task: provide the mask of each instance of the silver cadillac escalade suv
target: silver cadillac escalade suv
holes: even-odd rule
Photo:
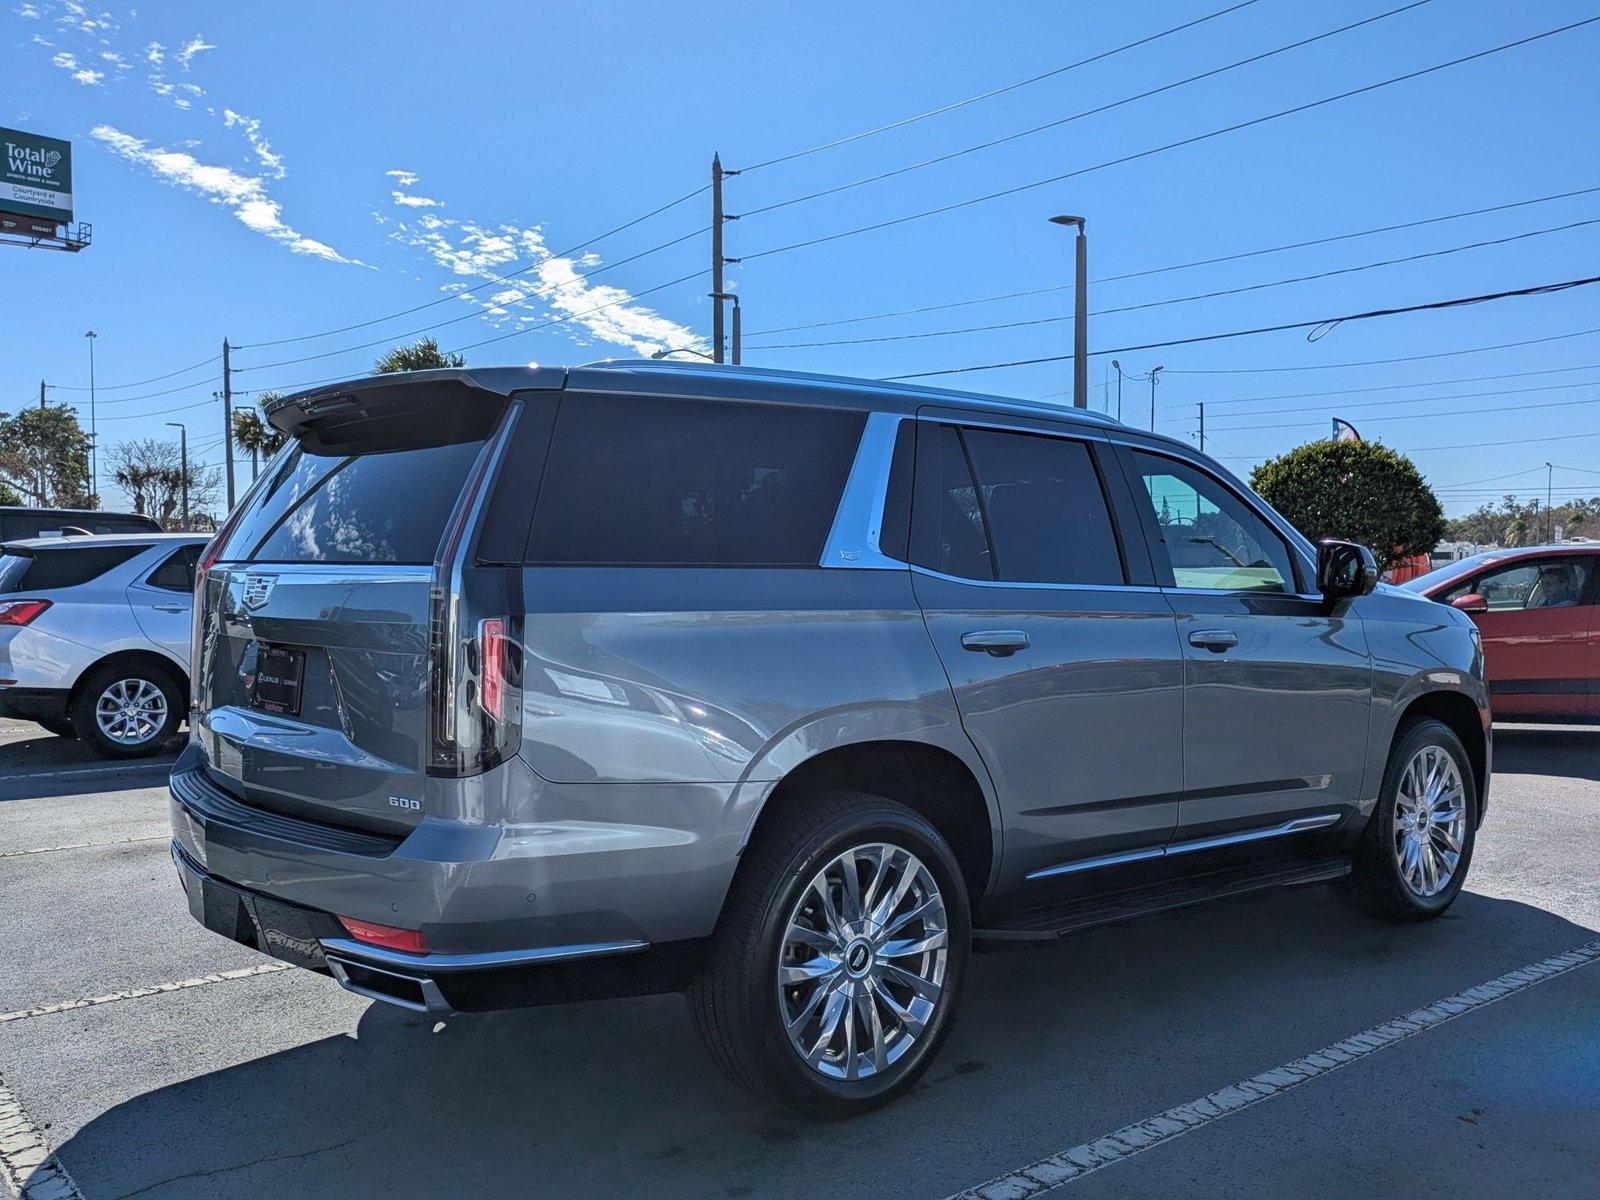
[[[849,1112],[884,1102],[916,1080],[950,1029],[975,939],[1036,939],[1221,896],[1322,881],[1365,910],[1402,921],[1439,916],[1462,889],[1485,804],[1491,747],[1481,644],[1463,613],[1378,583],[1371,552],[1347,542],[1313,546],[1223,468],[1187,446],[1078,409],[791,372],[627,362],[580,367],[441,370],[354,380],[277,400],[268,418],[289,439],[199,561],[190,742],[171,775],[172,852],[192,914],[209,928],[373,998],[436,1014],[681,989],[712,1054],[734,1080],[802,1109]]]

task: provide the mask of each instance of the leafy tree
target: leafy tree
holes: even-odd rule
[[[178,443],[157,438],[127,440],[112,447],[108,457],[115,482],[130,496],[135,512],[152,516],[169,529],[181,524],[184,477],[181,448]],[[222,472],[217,467],[201,465],[191,459],[188,465],[188,498],[192,525],[197,515],[217,506]]]
[[[279,449],[285,441],[285,437],[265,420],[264,411],[268,403],[279,398],[279,393],[268,391],[258,397],[257,404],[260,411],[243,408],[233,412],[235,445],[251,455],[251,478],[255,478],[258,472],[260,458],[269,457]]]
[[[1410,556],[1431,552],[1447,530],[1441,505],[1412,462],[1404,456],[1378,443],[1323,440],[1306,444],[1254,468],[1250,485],[1312,541],[1329,536],[1359,542],[1370,547],[1383,570]]]
[[[0,505],[14,506],[23,505],[23,497],[8,484],[0,479]]]
[[[1555,505],[1548,513],[1539,499],[1523,501],[1508,493],[1497,503],[1488,503],[1469,513],[1448,523],[1447,536],[1453,540],[1513,547],[1536,544],[1545,540],[1548,528],[1561,527],[1567,536],[1594,536],[1600,529],[1600,496],[1577,498]]]
[[[377,373],[389,373],[440,368],[454,368],[464,366],[466,360],[462,354],[441,352],[436,338],[425,336],[410,346],[396,347],[377,361],[374,368]]]
[[[76,412],[66,404],[26,408],[13,415],[0,413],[0,475],[15,491],[28,494],[41,506],[66,507],[98,507],[98,500],[90,495],[89,438],[78,423]]]

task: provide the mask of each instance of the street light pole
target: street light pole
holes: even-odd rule
[[[187,439],[186,424],[179,422],[166,422],[168,426],[180,428],[180,435],[182,518],[184,532],[190,531],[189,492],[189,475],[187,457]]]
[[[1087,247],[1085,218],[1080,216],[1059,215],[1049,218],[1052,224],[1076,227],[1075,250],[1074,372],[1073,389],[1073,407],[1088,408],[1087,343]]]
[[[1118,385],[1117,398],[1117,421],[1122,422],[1122,394],[1123,372],[1118,360],[1113,359],[1111,365],[1117,372]]]
[[[1159,365],[1151,369],[1149,376],[1151,387],[1150,429],[1153,433],[1155,428],[1156,410],[1156,395],[1157,377],[1164,367]]]
[[[1553,512],[1552,508],[1553,488],[1553,465],[1547,461],[1547,498],[1546,507],[1547,543],[1553,541]]]
[[[91,491],[94,502],[98,506],[97,441],[97,429],[95,379],[95,361],[94,348],[97,334],[91,330],[84,335],[89,341],[90,385],[91,401]]]

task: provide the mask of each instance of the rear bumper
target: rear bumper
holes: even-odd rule
[[[294,966],[330,975],[351,992],[416,1011],[436,1015],[673,989],[686,983],[697,959],[692,946],[653,951],[644,943],[584,944],[476,954],[411,954],[370,946],[350,939],[335,915],[251,892],[200,868],[174,839],[170,852],[192,916],[208,929]],[[629,956],[626,964],[588,964],[616,956]]]
[[[702,942],[712,931],[738,856],[721,839],[632,823],[608,823],[589,805],[587,821],[568,820],[555,812],[571,795],[552,796],[539,778],[511,780],[511,791],[528,791],[531,806],[552,813],[544,822],[504,826],[426,818],[404,838],[339,828],[253,807],[221,787],[204,771],[198,748],[191,744],[174,766],[170,807],[174,852],[196,918],[218,932],[299,966],[328,972],[350,989],[424,1011],[467,1011],[666,990],[686,984]],[[431,953],[414,956],[350,940],[337,915],[421,932]],[[283,939],[271,939],[272,921],[259,919],[262,906],[286,906],[302,914]],[[202,898],[214,892],[222,915],[195,908],[195,883]],[[640,814],[664,796],[641,793],[628,807]],[[309,954],[293,952],[308,936],[315,944]],[[532,772],[516,761],[498,770]]]
[[[64,688],[0,687],[0,716],[19,720],[64,719],[70,691]]]

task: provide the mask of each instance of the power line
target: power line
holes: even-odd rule
[[[539,262],[438,299],[377,318],[314,333],[244,344],[233,349],[254,349],[294,343],[354,331],[433,307],[497,284],[503,284],[534,269],[547,259]],[[645,221],[693,198],[708,190],[709,185],[703,185],[642,215],[550,256],[554,258],[566,258]],[[704,228],[679,240],[704,232]]]
[[[1363,423],[1424,419],[1463,415],[1480,415],[1486,413],[1506,412],[1506,408],[1495,406],[1463,409],[1365,417]],[[1300,422],[1276,423],[1220,427],[1222,432],[1276,430],[1314,428],[1327,422],[1301,421]],[[1600,395],[1577,400],[1557,401],[1517,406],[1513,411],[1520,413],[1534,410],[1600,403]],[[1517,393],[1481,393],[1481,395],[1512,394]],[[1596,386],[1591,383],[1564,386]],[[1457,397],[1440,397],[1435,400],[1452,399]],[[1299,410],[1326,412],[1325,409]]]
[[[1341,323],[1416,312],[1439,310],[1525,296],[1551,294],[1600,283],[1600,275],[1555,283],[1401,307],[1373,310],[1336,317],[1268,326],[1090,351],[1091,357],[1204,343],[1268,333],[1336,326]],[[885,377],[887,381],[927,378],[987,370],[1064,361],[1073,358],[1071,354],[1012,360]]]
[[[214,355],[205,360],[177,370],[141,381],[110,385],[95,385],[96,392],[122,389],[143,386],[153,383],[160,382],[214,363],[220,359],[220,355]],[[90,387],[59,384],[50,384],[53,390],[88,392]]]
[[[1395,265],[1419,261],[1599,224],[1599,217],[1563,225],[1348,267],[1185,296],[1094,310],[1089,315],[1104,316],[1236,295],[1304,282],[1320,280]],[[868,344],[925,339],[1036,326],[1072,320],[1072,314],[1068,314],[959,328],[859,338],[787,343],[747,344],[751,349],[778,350]]]
[[[1162,266],[1090,280],[1095,286],[1332,243],[1498,212],[1600,192],[1600,187],[1590,187],[1541,197],[1373,228],[1187,262]],[[1070,283],[936,304],[749,332],[746,337],[769,336],[919,314],[1072,290]],[[1317,368],[1261,368],[1265,371],[1288,369],[1321,369]]]
[[[367,342],[328,351],[234,369],[236,373],[267,369],[327,358],[406,340],[466,320],[481,318],[492,313],[492,307],[481,307],[452,318],[403,333],[393,334]],[[705,227],[586,272],[575,273],[574,277],[518,296],[515,302],[550,294],[683,242],[707,231]],[[550,260],[542,259],[522,270],[530,270]]]
[[[1221,75],[1406,12],[1431,2],[1431,0],[1413,0],[1403,6],[1215,68],[1049,122],[854,181],[836,185],[743,211],[742,216],[751,217],[832,195],[905,174],[1024,138]]]
[[[1221,398],[1208,398],[1203,402],[1213,405],[1252,403],[1279,400],[1340,396],[1499,380],[1586,370],[1600,370],[1600,363],[1559,368],[1548,368],[1517,372],[1439,380],[1420,381],[1411,383],[1348,388],[1317,392],[1307,392],[1266,396]],[[1164,407],[1169,411],[1190,405],[1195,402],[1189,401]],[[1381,403],[1414,403],[1418,400],[1398,398]]]
[[[1002,198],[1205,141],[1418,78],[1540,41],[1600,21],[1600,16],[1594,16],[1553,29],[1312,101],[1075,170],[933,208],[743,255],[746,262],[886,228]]]
[[[1600,334],[1600,327],[1563,334],[1485,346],[1470,347],[1465,349],[1417,355],[1337,363],[1248,368],[1183,369],[1168,368],[1166,374],[1243,374],[1276,373],[1353,368],[1454,357],[1519,347]]]
[[[776,156],[742,168],[743,174],[822,152],[900,128],[995,97],[1109,58],[1140,46],[1145,45],[1251,6],[1256,0],[1245,0],[1226,8],[1061,67],[958,101],[908,117],[842,137],[805,149]]]

